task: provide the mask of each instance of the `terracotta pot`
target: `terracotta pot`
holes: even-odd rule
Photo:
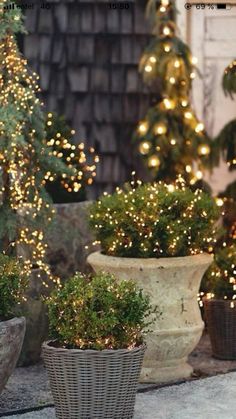
[[[212,352],[213,356],[220,359],[229,360],[236,360],[236,302],[228,300],[221,300],[214,299],[210,300],[204,300],[204,311],[212,348]]]
[[[43,343],[42,353],[44,361],[48,374],[56,410],[56,417],[60,419],[71,418],[90,419],[131,419],[133,416],[136,392],[145,350],[145,345],[133,349],[107,350],[98,351],[94,350],[67,349],[54,347],[52,342]]]
[[[19,356],[21,351],[22,346],[25,333],[25,320],[24,316],[19,318],[15,318],[5,321],[0,321],[0,393],[1,393],[16,365]]]
[[[201,336],[204,324],[203,324],[197,300],[197,296],[202,276],[212,261],[212,256],[208,254],[202,254],[191,256],[171,258],[147,259],[123,258],[103,255],[99,252],[95,252],[88,257],[88,261],[96,272],[103,271],[113,274],[120,279],[132,279],[150,296],[152,305],[157,305],[162,314],[152,327],[152,333],[148,335],[146,339],[147,347],[141,377],[141,382],[156,383],[167,382],[189,377],[193,370],[186,360],[188,356],[196,346]]]

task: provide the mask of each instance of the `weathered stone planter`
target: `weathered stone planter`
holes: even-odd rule
[[[25,366],[35,364],[40,360],[42,342],[48,338],[48,323],[47,308],[41,296],[45,294],[45,288],[42,281],[47,280],[46,275],[41,277],[41,280],[38,276],[41,270],[37,269],[34,269],[31,274],[29,280],[29,286],[26,295],[27,300],[20,305],[26,319],[26,331],[22,349],[18,364],[20,366]],[[50,292],[50,286],[47,290],[48,295]]]
[[[0,393],[1,393],[16,365],[21,350],[25,332],[25,317],[15,318],[5,321],[0,322]]]
[[[113,257],[104,255],[99,252],[95,252],[88,257],[88,261],[96,272],[103,271],[113,274],[120,279],[133,279],[151,297],[151,303],[158,306],[162,314],[156,321],[152,329],[153,333],[147,336],[146,340],[147,346],[141,377],[141,382],[157,383],[186,378],[192,374],[192,368],[187,362],[187,358],[197,344],[202,334],[203,325],[197,300],[197,294],[203,274],[212,261],[212,257],[207,254],[175,258],[145,259],[125,258]]]
[[[77,271],[84,272],[88,272],[90,268],[86,262],[88,255],[92,248],[92,242],[94,241],[94,237],[89,227],[88,220],[88,208],[91,204],[91,200],[79,203],[57,204],[54,206],[56,213],[54,223],[48,232],[47,243],[48,241],[47,260],[51,267],[53,272],[61,278],[67,278],[74,274]]]

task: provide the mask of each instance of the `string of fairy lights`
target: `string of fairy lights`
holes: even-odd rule
[[[196,76],[196,70],[197,58],[192,56],[188,47],[176,35],[176,29],[174,4],[173,0],[162,0],[158,2],[149,0],[149,14],[155,17],[154,33],[157,37],[144,52],[140,62],[140,70],[146,83],[150,84],[158,80],[162,96],[162,100],[154,107],[138,125],[136,133],[136,139],[139,143],[138,150],[144,157],[150,170],[154,172],[158,179],[165,179],[165,172],[163,178],[163,171],[168,172],[167,161],[175,167],[174,178],[179,174],[189,178],[192,185],[203,177],[202,168],[202,162],[206,161],[211,151],[210,141],[205,132],[204,124],[199,121],[191,107],[189,95],[192,81]],[[178,161],[175,160],[178,153]],[[194,157],[197,152],[198,158]]]
[[[96,166],[99,161],[99,156],[95,153],[95,149],[93,147],[89,147],[86,156],[85,149],[85,144],[82,142],[78,144],[75,144],[68,140],[62,132],[56,132],[55,137],[47,139],[47,145],[50,149],[49,154],[58,158],[65,162],[68,168],[72,170],[72,174],[62,173],[60,181],[61,184],[69,193],[78,192],[84,184],[92,185],[96,176]],[[48,171],[45,175],[43,183],[45,186],[48,181],[52,182],[57,179],[57,174]],[[55,124],[55,119],[52,113],[48,113],[46,123],[48,127],[53,127]],[[71,130],[69,134],[73,137],[76,134],[75,130]],[[88,164],[88,155],[90,160]]]
[[[86,172],[87,184],[91,184],[96,174],[96,164],[99,158],[95,155],[92,165],[86,164],[86,156],[83,143],[77,146],[71,144],[65,139],[61,145],[59,132],[56,138],[47,142],[45,136],[45,119],[42,109],[43,104],[36,95],[40,92],[39,81],[37,74],[29,71],[26,60],[20,55],[15,37],[15,33],[23,30],[21,14],[19,9],[4,10],[4,6],[8,4],[9,0],[1,0],[0,5],[0,139],[0,190],[1,210],[0,219],[2,235],[3,251],[8,252],[10,246],[15,247],[18,254],[23,256],[25,269],[28,274],[33,267],[37,267],[42,271],[46,272],[49,278],[53,279],[48,265],[45,261],[47,245],[45,238],[45,229],[51,221],[55,212],[45,191],[45,183],[49,180],[53,180],[57,176],[61,176],[63,185],[70,193],[80,188]],[[70,152],[63,162],[64,153],[56,150],[57,146]],[[78,165],[74,163],[78,158]]]

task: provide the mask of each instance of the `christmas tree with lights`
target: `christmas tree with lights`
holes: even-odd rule
[[[234,171],[236,168],[236,119],[233,119],[225,125],[216,138],[213,144],[214,151],[218,160],[218,162],[221,156],[227,164],[229,171]],[[221,195],[224,199],[223,199],[225,206],[225,211],[224,224],[227,230],[227,242],[231,242],[236,240],[236,181],[234,181],[228,185],[226,189]],[[233,96],[236,92],[236,59],[225,69],[222,80],[222,86],[226,96],[228,95],[234,100]]]
[[[45,187],[49,180],[66,179],[71,188],[78,188],[83,176],[83,170],[71,161],[72,156],[66,156],[70,159],[63,160],[64,154],[61,150],[57,149],[57,143],[47,139],[45,129],[46,119],[42,109],[42,105],[37,95],[40,90],[36,73],[31,73],[27,66],[27,62],[21,55],[17,47],[16,34],[24,31],[20,9],[15,3],[15,8],[8,6],[13,3],[8,0],[0,0],[0,168],[1,172],[0,179],[0,235],[1,251],[10,252],[13,247],[17,249],[24,249],[23,254],[27,256],[24,261],[26,266],[29,270],[35,265],[50,275],[50,271],[45,261],[46,245],[44,232],[52,218],[54,211],[48,194]],[[61,146],[67,149],[72,147],[68,141]],[[95,169],[94,164],[92,170],[94,176]]]
[[[139,122],[134,136],[134,140],[140,153],[144,158],[147,165],[155,179],[171,182],[180,174],[188,182],[193,185],[203,178],[202,169],[209,164],[210,146],[210,140],[205,131],[203,123],[199,121],[191,106],[190,96],[192,81],[195,77],[197,59],[192,56],[189,48],[177,35],[175,2],[171,0],[149,0],[147,6],[147,15],[153,20],[154,37],[146,49],[140,61],[140,68],[145,82],[151,86],[155,83],[158,87],[162,99],[149,109],[144,119]]]

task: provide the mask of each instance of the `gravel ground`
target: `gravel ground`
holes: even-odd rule
[[[45,370],[42,363],[34,366],[23,368],[17,368],[7,384],[6,388],[0,397],[0,417],[8,412],[48,405],[53,403]],[[236,361],[225,361],[217,360],[211,357],[211,351],[209,339],[207,335],[204,335],[196,349],[190,356],[190,362],[194,368],[195,373],[193,378],[202,378],[215,375],[221,373],[225,373],[234,370],[236,371]],[[149,391],[153,389],[153,385],[139,385],[139,391]],[[36,413],[34,411],[35,418],[37,418]],[[143,398],[140,394],[140,400]],[[236,418],[236,412],[234,418]]]
[[[138,393],[137,398],[134,419],[216,419],[217,417],[221,419],[235,419],[236,415],[236,372],[200,380],[187,382],[183,384],[163,388],[145,393]],[[39,411],[16,415],[9,417],[12,419],[55,419],[55,415],[53,407]],[[9,416],[2,416],[7,419]]]

